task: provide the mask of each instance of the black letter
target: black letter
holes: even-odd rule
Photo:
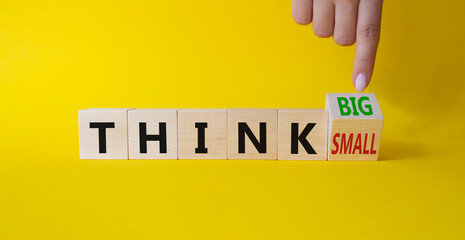
[[[140,145],[140,153],[147,153],[147,141],[159,141],[160,147],[160,153],[167,153],[167,149],[166,130],[166,123],[164,122],[160,122],[159,125],[159,135],[147,135],[146,130],[146,124],[145,122],[141,122],[139,123]]]
[[[266,123],[264,122],[260,122],[260,141],[258,141],[254,134],[253,134],[251,130],[245,122],[239,122],[238,125],[238,143],[239,153],[245,153],[245,134],[248,134],[247,135],[259,153],[266,153]]]
[[[291,126],[291,154],[298,154],[298,142],[300,141],[302,145],[308,154],[316,154],[315,150],[312,147],[309,143],[306,138],[307,136],[316,124],[317,123],[308,123],[300,135],[298,133],[299,124],[297,123],[292,123]]]
[[[205,148],[205,128],[207,128],[207,124],[206,122],[203,122],[199,123],[195,123],[195,126],[198,130],[198,147],[195,149],[195,153],[208,153],[208,148]]]
[[[90,122],[90,128],[98,128],[99,130],[99,153],[106,153],[106,128],[115,128],[115,123],[113,122]]]

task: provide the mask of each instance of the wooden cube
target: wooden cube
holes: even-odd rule
[[[178,111],[178,159],[227,159],[227,137],[228,133],[227,122],[227,109],[182,109]]]
[[[136,109],[128,111],[128,125],[129,147],[129,159],[177,159],[177,109]]]
[[[278,109],[278,160],[327,160],[327,152],[328,116],[327,111],[320,109]]]
[[[375,95],[371,93],[343,94],[332,93],[327,95],[326,100],[326,108],[329,113],[329,117],[328,160],[377,160],[378,156],[383,124],[383,117]]]
[[[228,114],[228,159],[264,159],[277,160],[277,109],[229,109]]]
[[[127,119],[127,115],[129,108],[93,108],[78,111],[79,130],[80,158],[83,159],[128,159],[128,150]]]

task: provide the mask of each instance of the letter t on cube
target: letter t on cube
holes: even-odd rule
[[[127,113],[130,108],[93,108],[89,109],[79,110],[79,125],[80,159],[128,159]]]
[[[329,113],[328,138],[328,160],[377,160],[378,156],[383,124],[383,117],[375,95],[371,93],[363,94],[349,94],[329,93],[326,97],[326,109]]]

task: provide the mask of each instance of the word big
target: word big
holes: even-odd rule
[[[142,109],[120,108],[99,108],[79,110],[80,159],[242,159],[297,160],[377,160],[383,123],[383,117],[374,94],[327,94],[326,103],[326,110],[320,109]]]

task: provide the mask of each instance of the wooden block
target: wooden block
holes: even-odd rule
[[[327,152],[328,116],[327,111],[320,109],[278,109],[278,160],[327,160]]]
[[[227,109],[182,109],[178,111],[178,159],[227,159]]]
[[[79,126],[80,159],[128,159],[128,145],[127,141],[128,137],[127,132],[127,115],[129,108],[93,108],[91,109],[79,110],[78,114]]]
[[[264,159],[277,160],[277,109],[229,109],[228,114],[228,159]]]
[[[327,94],[326,101],[326,108],[329,113],[329,129],[328,160],[377,160],[378,156],[383,124],[383,117],[375,95],[371,93],[363,94],[340,94],[334,93],[332,94]]]
[[[128,125],[129,147],[129,159],[177,159],[177,109],[135,109],[128,112]]]

